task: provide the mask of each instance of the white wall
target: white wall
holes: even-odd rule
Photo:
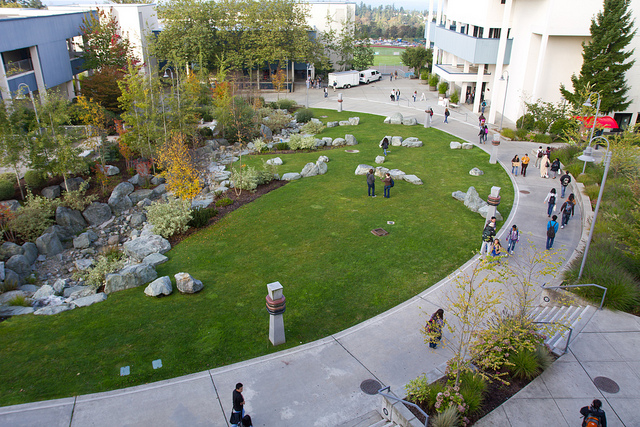
[[[325,32],[330,29],[327,25],[327,15],[331,16],[334,23],[331,27],[339,32],[342,27],[341,23],[343,23],[349,16],[352,22],[355,20],[355,3],[308,3],[310,15],[306,22],[312,27],[316,27],[319,32]]]

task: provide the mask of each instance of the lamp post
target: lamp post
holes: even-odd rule
[[[591,141],[597,139],[603,139],[607,144],[607,150],[604,161],[605,167],[602,181],[600,187],[599,193],[588,237],[578,277],[579,280],[582,275],[586,261],[598,213],[609,168],[612,154],[609,148],[609,141],[604,136],[598,136],[590,140],[589,146],[585,149],[584,154],[578,157],[578,159],[586,162],[594,162],[595,158],[592,156]]]
[[[41,127],[36,105],[34,98],[33,93],[30,88],[26,83],[20,83],[18,86],[18,99],[22,99],[20,97],[24,98],[23,97],[21,89],[25,86],[28,92],[33,106],[38,126],[38,132],[41,133]]]
[[[501,117],[500,127],[500,131],[502,131],[503,127],[502,128],[503,123],[504,115],[506,107],[506,103],[508,87],[509,79],[509,74],[507,70],[505,70],[502,75],[500,79],[500,81],[505,81],[504,75],[506,72],[506,83],[504,99],[503,104],[503,109]]]
[[[310,63],[306,63],[306,108],[309,108],[309,96],[308,98],[309,92],[309,87],[311,83],[310,78],[311,65]]]
[[[591,97],[593,93],[597,94],[598,98],[596,106],[596,111],[591,131],[589,140],[589,144],[584,154],[590,156],[592,152],[591,143],[594,138],[594,132],[597,121],[600,104],[601,100],[599,92],[590,92],[587,100],[583,105],[586,107],[593,107],[590,101]],[[585,173],[587,161],[591,160],[585,160],[582,173],[583,174]],[[589,151],[587,154],[587,149]],[[608,145],[608,140],[607,143]]]

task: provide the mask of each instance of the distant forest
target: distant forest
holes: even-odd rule
[[[362,2],[356,6],[356,25],[360,33],[358,37],[364,37],[392,39],[402,38],[403,39],[424,39],[426,11],[405,11],[402,6],[398,9],[391,5],[373,7]]]

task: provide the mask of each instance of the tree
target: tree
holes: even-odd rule
[[[25,197],[20,181],[20,172],[19,168],[25,159],[26,150],[28,137],[27,133],[18,127],[13,126],[4,104],[1,100],[0,103],[0,164],[1,166],[13,169],[23,201]]]
[[[354,68],[361,71],[366,69],[372,66],[374,62],[374,53],[373,48],[370,47],[368,43],[360,43],[355,45],[353,56],[353,64]]]
[[[414,75],[420,75],[421,69],[427,65],[430,69],[430,61],[433,56],[432,49],[425,49],[422,45],[417,47],[409,47],[401,52],[401,60],[403,64],[410,67],[414,69]]]
[[[127,63],[134,59],[131,46],[127,37],[119,33],[120,29],[117,19],[111,13],[107,14],[104,9],[98,8],[96,12],[90,13],[87,17],[83,19],[83,23],[80,28],[84,42],[83,46],[84,52],[83,56],[85,68],[91,70],[101,70],[107,68],[126,69]]]
[[[563,97],[573,104],[576,109],[585,100],[580,95],[581,90],[589,83],[601,94],[601,102],[600,111],[606,113],[625,110],[631,103],[627,98],[626,94],[629,88],[626,82],[625,73],[631,68],[636,60],[628,60],[634,53],[634,49],[624,51],[634,37],[636,32],[630,9],[630,0],[604,0],[604,8],[592,19],[590,29],[592,39],[588,42],[583,42],[583,63],[578,77],[574,73],[571,78],[573,93],[562,84],[560,88]]]
[[[177,133],[169,140],[164,143],[158,155],[158,162],[163,171],[162,175],[166,178],[168,188],[174,195],[184,200],[191,201],[200,191],[200,187],[198,173],[195,168],[185,140],[184,135]]]
[[[114,67],[108,67],[97,71],[90,76],[84,77],[81,83],[81,94],[99,104],[106,109],[116,114],[120,114],[122,110],[120,107],[118,99],[122,94],[117,82],[120,80],[124,74],[122,70]]]
[[[105,148],[103,145],[103,140],[106,141],[107,129],[107,122],[105,110],[102,106],[90,99],[80,95],[78,99],[80,118],[85,125],[85,133],[90,146],[99,156],[101,169],[99,173],[106,174],[106,169]],[[103,192],[104,190],[104,180],[103,183]]]

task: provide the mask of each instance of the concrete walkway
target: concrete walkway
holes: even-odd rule
[[[0,408],[0,426],[227,426],[231,407],[231,393],[236,382],[243,382],[247,413],[252,415],[255,426],[334,426],[341,425],[380,407],[380,398],[363,393],[359,386],[365,379],[374,379],[401,395],[407,382],[445,362],[452,355],[445,345],[432,352],[424,343],[420,330],[425,321],[425,315],[440,307],[454,284],[450,276],[405,303],[349,329],[309,344],[247,361],[165,381],[103,393]],[[537,380],[521,392],[527,398],[515,397],[495,411],[479,425],[512,426],[531,425],[531,419],[542,425],[579,425],[578,409],[596,398],[605,397],[610,425],[640,426],[640,357],[635,349],[640,348],[640,322],[633,316],[603,311],[596,314],[585,330],[571,345],[571,353],[563,357]],[[386,115],[398,111],[424,122],[424,109],[431,105],[436,113],[434,126],[471,142],[477,142],[477,118],[463,107],[453,111],[448,124],[442,123],[442,112],[433,93],[429,93],[427,101],[414,103],[410,95],[416,89],[419,97],[427,87],[411,80],[383,81],[377,83],[344,91],[344,110]],[[537,248],[543,247],[546,239],[545,228],[547,221],[544,198],[552,186],[559,188],[558,180],[542,179],[532,163],[527,177],[512,177],[516,194],[514,207],[498,237],[515,222],[523,234],[515,255],[509,262],[516,262],[529,244],[527,238]],[[565,258],[569,258],[579,244],[582,222],[579,210],[569,226],[559,232],[554,245]],[[499,147],[499,161],[508,167],[514,154],[530,153],[538,145],[525,142],[507,142]],[[595,388],[591,379],[597,375],[613,378],[620,386],[620,394],[606,395]],[[312,107],[337,108],[336,93],[324,99],[321,90],[309,89],[309,102]],[[306,92],[303,87],[298,92],[281,96],[295,99],[301,104],[305,104]],[[401,90],[401,102],[391,103],[388,96],[393,87]],[[460,269],[467,270],[475,260],[475,256]],[[536,385],[543,380],[544,387]],[[480,147],[490,149],[490,144]]]

